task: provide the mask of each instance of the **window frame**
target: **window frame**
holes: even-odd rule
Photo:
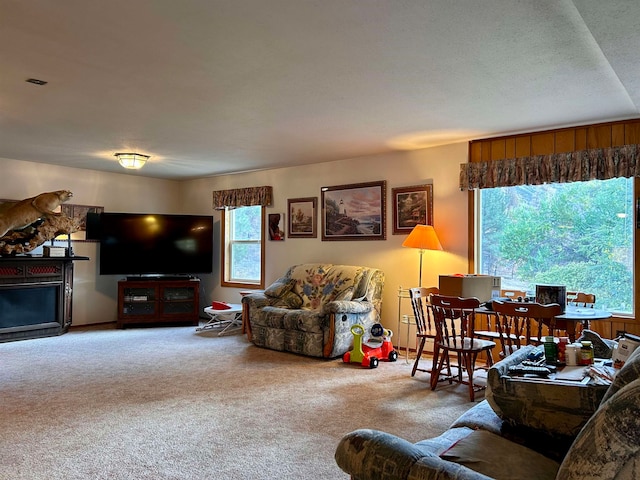
[[[640,295],[636,294],[636,289],[640,273],[640,235],[637,234],[640,227],[640,178],[634,178],[634,213],[633,220],[636,228],[633,229],[634,235],[633,243],[634,255],[634,284],[633,286],[634,298],[633,302],[634,310],[631,315],[619,314],[614,314],[611,320],[613,328],[610,326],[614,334],[616,326],[620,325],[624,328],[624,323],[630,321],[635,323],[637,314],[640,310]],[[479,262],[476,260],[479,256],[479,225],[477,209],[479,205],[479,201],[478,197],[480,193],[479,189],[469,190],[467,195],[468,215],[468,271],[471,273],[478,273]]]
[[[265,207],[261,205],[260,236],[260,277],[259,281],[253,282],[239,282],[227,280],[230,276],[230,268],[232,256],[231,253],[231,247],[234,242],[228,238],[230,228],[227,226],[233,217],[229,215],[233,210],[222,209],[221,224],[221,263],[222,267],[221,278],[221,286],[226,287],[260,289],[264,288],[265,280]],[[258,241],[248,241],[248,243],[258,243]],[[247,241],[242,242],[247,244]]]
[[[561,282],[557,285],[567,285],[567,289],[598,293],[596,307],[607,310],[616,315],[629,316],[634,312],[633,265],[634,234],[633,229],[633,178],[618,177],[605,180],[596,180],[540,185],[515,185],[497,188],[479,189],[476,199],[476,269],[478,273],[502,276],[502,288],[535,291],[535,284]],[[520,246],[525,257],[517,260],[495,249],[499,242],[501,228],[516,225],[520,233],[526,225],[531,226],[529,220],[523,223],[522,219],[530,216],[540,220],[530,219],[538,230],[544,228],[545,233],[534,242],[530,236],[512,238],[516,242],[523,242]],[[606,231],[617,236],[593,235],[593,226],[607,224]],[[586,250],[582,242],[593,242],[595,237],[603,239],[602,243],[595,244]],[[567,269],[578,276],[580,285],[573,283]],[[586,252],[600,252],[600,247],[608,253],[595,256]],[[597,265],[598,274],[592,273],[587,265]],[[594,224],[593,216],[605,211],[607,216],[599,217]],[[517,208],[520,214],[517,218],[513,218],[512,208]],[[549,276],[550,269],[558,268],[555,275]],[[598,203],[588,207],[591,197]],[[540,255],[536,253],[539,248],[548,253]],[[541,203],[541,211],[533,207]],[[613,274],[619,267],[623,270]],[[562,268],[567,261],[571,264]],[[549,241],[556,238],[558,243]],[[585,205],[586,211],[580,210]]]

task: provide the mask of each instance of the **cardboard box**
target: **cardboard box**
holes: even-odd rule
[[[469,274],[465,275],[439,275],[439,284],[440,294],[449,296],[468,297],[476,297],[482,302],[486,302],[499,295],[501,287],[501,278],[488,275],[476,275]]]
[[[63,257],[67,256],[67,249],[64,247],[48,246],[44,246],[43,249],[43,256],[46,257]]]
[[[632,338],[623,337],[619,339],[617,347],[614,351],[613,356],[613,360],[614,368],[621,368],[636,348],[640,347],[640,339],[636,336],[631,336]]]

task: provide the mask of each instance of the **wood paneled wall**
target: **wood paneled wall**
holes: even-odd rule
[[[640,119],[630,120],[569,128],[471,141],[469,145],[469,162],[475,162],[497,160],[575,151],[596,148],[605,148],[640,143]]]
[[[489,161],[575,151],[596,148],[605,148],[630,144],[640,144],[640,119],[627,120],[538,132],[477,140],[469,142],[469,162]],[[606,338],[615,338],[617,331],[626,331],[640,336],[640,323],[635,318],[615,317],[608,321],[592,321],[592,328]],[[475,272],[475,252],[474,248],[475,210],[474,192],[469,192],[469,272]],[[634,276],[637,283],[640,279],[640,230],[636,229],[635,242],[635,259]],[[640,195],[640,179],[635,178],[635,191],[636,203]],[[640,311],[640,295],[635,296],[635,312]]]

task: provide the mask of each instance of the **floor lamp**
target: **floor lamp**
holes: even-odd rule
[[[420,250],[419,287],[422,287],[422,262],[424,250],[443,250],[437,235],[432,225],[427,225],[417,224],[402,244],[403,247],[416,248]]]

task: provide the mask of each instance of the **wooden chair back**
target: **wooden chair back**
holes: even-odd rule
[[[436,333],[436,342],[440,345],[445,348],[454,350],[463,349],[465,345],[473,344],[475,319],[475,314],[480,305],[479,301],[476,297],[467,298],[439,295],[431,295],[431,303],[433,310]]]
[[[426,336],[435,338],[435,327],[433,323],[432,312],[430,301],[430,295],[439,293],[439,287],[417,287],[409,289],[410,299],[416,323],[416,332],[417,336]]]
[[[593,308],[596,302],[596,298],[595,294],[591,294],[580,292],[576,292],[574,296],[569,301],[569,296],[567,296],[568,300],[568,304],[572,304],[579,307]]]
[[[509,298],[511,300],[518,300],[520,296],[523,300],[527,297],[526,291],[509,289],[502,289],[500,292],[500,296],[505,298]]]
[[[498,317],[496,323],[503,356],[508,356],[524,345],[539,344],[543,333],[543,325],[549,325],[550,333],[553,334],[554,318],[562,313],[561,305],[555,304],[542,305],[534,302],[503,302],[493,301],[493,309]]]

